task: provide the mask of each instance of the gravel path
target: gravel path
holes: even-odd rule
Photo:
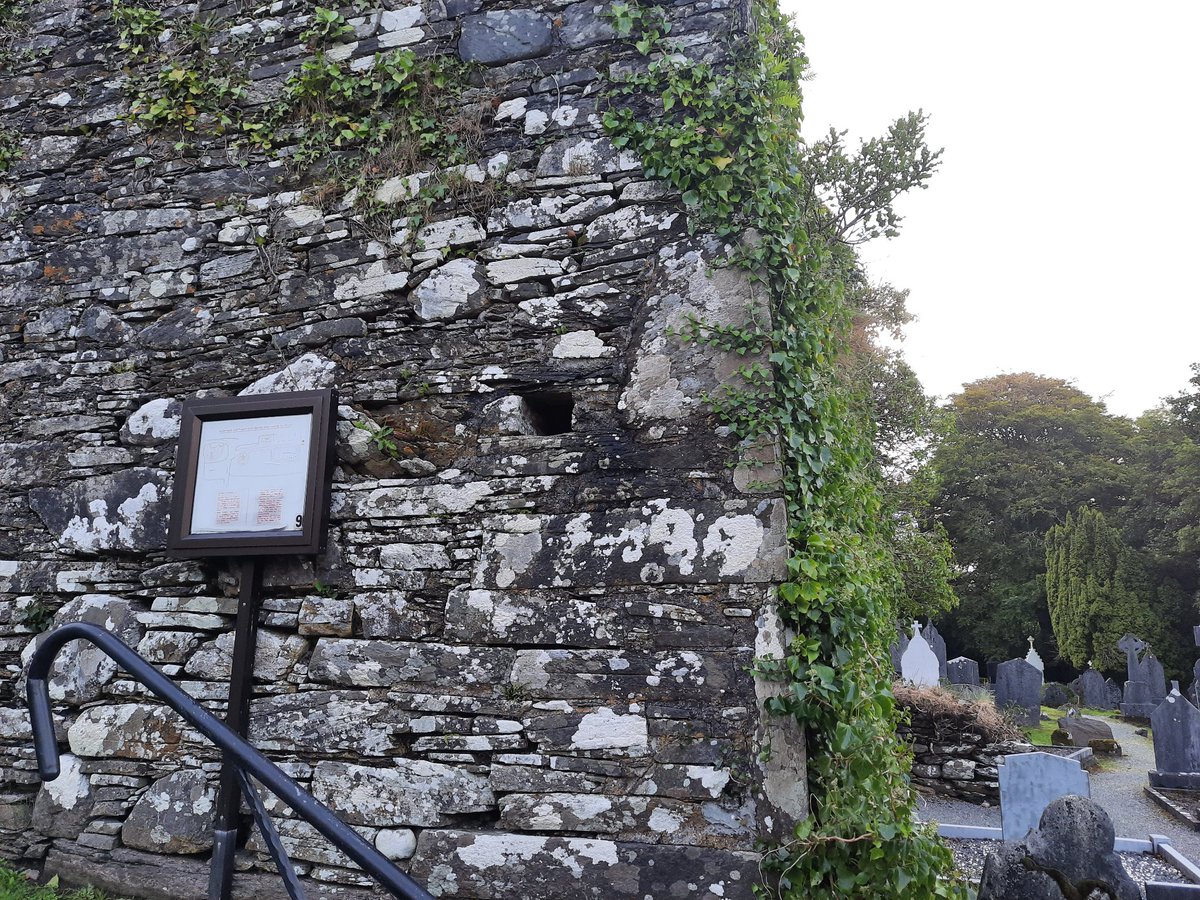
[[[1119,836],[1144,839],[1151,833],[1165,834],[1175,847],[1194,862],[1200,861],[1200,833],[1189,828],[1162,810],[1145,795],[1143,788],[1148,784],[1147,773],[1154,768],[1153,744],[1149,738],[1135,735],[1135,726],[1116,720],[1107,720],[1125,755],[1117,759],[1105,762],[1103,771],[1093,773],[1091,777],[1092,798],[1110,814]]]

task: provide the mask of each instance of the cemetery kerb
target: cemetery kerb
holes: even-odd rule
[[[335,387],[340,397],[329,545],[317,558],[282,557],[266,565],[250,727],[252,741],[413,875],[445,896],[551,898],[595,889],[616,897],[750,897],[761,842],[784,837],[806,808],[803,742],[796,732],[759,717],[767,690],[747,673],[754,655],[781,651],[782,630],[769,600],[786,567],[784,506],[764,468],[748,468],[700,400],[746,360],[678,339],[687,319],[744,323],[753,292],[744,276],[714,265],[730,248],[690,229],[682,202],[606,139],[598,119],[604,72],[636,60],[593,3],[527,2],[517,9],[485,10],[478,0],[416,5],[361,19],[342,49],[360,61],[389,46],[457,55],[476,63],[460,102],[481,124],[476,156],[455,175],[471,202],[434,204],[406,250],[361,223],[346,192],[318,181],[302,186],[260,152],[231,158],[223,140],[191,136],[183,154],[130,129],[112,18],[75,0],[33,6],[16,46],[32,49],[17,75],[0,79],[0,117],[20,134],[22,155],[0,186],[0,589],[5,621],[0,827],[9,857],[126,896],[203,891],[219,754],[93,650],[74,648],[52,683],[65,754],[61,779],[41,788],[34,769],[19,675],[40,630],[79,620],[106,626],[217,713],[226,695],[237,587],[231,562],[168,559],[164,549],[181,400]],[[305,51],[304,21],[288,10],[267,21],[219,6],[215,39],[234,68],[252,58],[249,103],[276,95]],[[366,896],[344,859],[275,806],[282,839],[314,892]],[[678,38],[714,59],[747,27],[738,3],[665,6]],[[238,883],[263,897],[280,888],[260,842],[252,841]],[[399,178],[372,186],[375,210],[401,209],[412,183]]]

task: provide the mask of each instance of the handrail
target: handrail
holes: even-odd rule
[[[261,783],[400,900],[434,900],[430,894],[251,745],[214,716],[113,634],[93,624],[71,623],[49,632],[34,654],[29,668],[27,692],[39,773],[44,781],[53,781],[61,772],[47,681],[50,669],[60,649],[71,640],[84,640],[96,646],[224,752],[226,761],[236,766],[249,803],[291,897],[303,896],[292,891],[300,888],[268,816],[251,787],[247,774]]]

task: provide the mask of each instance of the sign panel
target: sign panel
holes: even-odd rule
[[[196,400],[184,402],[168,548],[174,555],[184,557],[218,555],[238,556],[291,553],[317,553],[323,548],[326,529],[336,401],[331,390],[212,400]]]

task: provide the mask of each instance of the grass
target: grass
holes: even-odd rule
[[[0,900],[109,900],[108,895],[94,888],[90,887],[70,891],[59,888],[57,875],[45,885],[38,885],[28,879],[21,873],[15,870],[7,863],[0,861]]]
[[[1067,716],[1065,709],[1042,706],[1041,713],[1049,718],[1048,722],[1044,721],[1033,727],[1023,727],[1022,730],[1030,743],[1040,746],[1052,746],[1051,736],[1057,728],[1057,719]],[[1119,712],[1114,710],[1103,710],[1087,708],[1078,708],[1080,715],[1098,718],[1115,718],[1119,717]]]
[[[1050,707],[1042,706],[1040,711],[1044,716],[1048,716],[1050,720],[1041,722],[1036,726],[1021,728],[1030,743],[1039,746],[1052,746],[1051,736],[1057,728],[1057,719],[1066,714],[1062,710]]]

